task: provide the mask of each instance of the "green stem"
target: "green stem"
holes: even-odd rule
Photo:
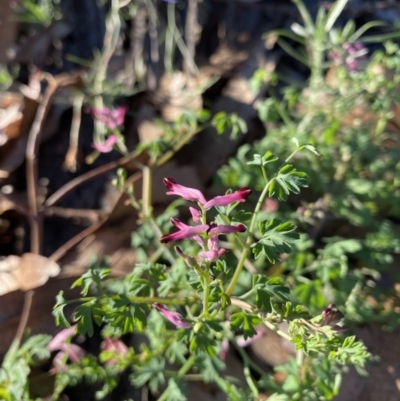
[[[192,355],[185,363],[177,373],[176,377],[179,378],[183,377],[191,368],[194,364],[196,360],[196,356]],[[168,387],[161,395],[158,399],[158,401],[164,401],[168,400],[169,394]]]
[[[128,297],[131,303],[143,303],[147,304],[158,303],[166,305],[186,305],[190,302],[188,300],[173,298],[174,299],[169,298],[153,297]],[[84,297],[80,298],[66,301],[65,304],[67,305],[75,303],[83,303],[92,301],[96,298],[92,297]],[[113,296],[107,297],[113,299],[118,299],[120,295],[115,295],[117,296]]]
[[[150,222],[150,224],[156,237],[159,238],[163,235],[153,216],[152,201],[152,180],[153,176],[152,175],[153,171],[151,167],[143,166],[142,171],[143,176],[142,197],[142,212],[145,219]],[[169,248],[164,244],[158,243],[159,248],[161,248],[166,257],[172,265],[175,261],[175,259]]]
[[[226,295],[231,295],[238,281],[241,272],[243,268],[250,251],[250,245],[252,244],[253,236],[255,229],[258,214],[262,207],[267,196],[269,186],[273,182],[270,180],[266,185],[263,190],[259,198],[253,214],[244,248],[243,250],[234,274],[230,283],[226,291]]]
[[[263,323],[270,329],[275,332],[282,337],[289,341],[293,340],[292,339],[292,337],[288,334],[279,329],[273,324],[268,321],[264,320]]]
[[[208,272],[207,271],[204,275],[203,286],[204,293],[203,304],[203,311],[202,316],[203,316],[207,317],[209,314],[208,310],[209,306],[210,285],[210,280]]]
[[[237,346],[236,347],[237,351],[240,353],[244,366],[243,370],[246,381],[253,394],[256,400],[258,398],[259,394],[257,387],[255,384],[250,372],[249,365],[249,361],[250,361],[245,351],[241,348]]]

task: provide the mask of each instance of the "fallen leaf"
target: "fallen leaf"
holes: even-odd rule
[[[59,265],[55,262],[43,256],[31,253],[24,253],[21,257],[13,255],[9,256],[2,260],[0,260],[0,296],[16,290],[27,291],[44,285],[50,277],[54,277],[58,275],[60,271]]]

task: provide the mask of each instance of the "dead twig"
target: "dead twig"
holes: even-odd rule
[[[124,194],[121,192],[116,195],[111,203],[110,212],[102,217],[100,221],[93,225],[85,229],[64,244],[53,253],[49,258],[54,261],[60,260],[67,252],[78,244],[82,241],[87,237],[97,231],[108,219],[114,209],[120,198]],[[125,187],[132,185],[143,176],[142,171],[138,171],[126,180]]]
[[[102,210],[86,209],[81,209],[65,208],[53,206],[54,207],[49,207],[44,210],[45,216],[56,216],[69,219],[78,219],[83,220],[91,224],[97,223],[101,218],[103,214]]]
[[[26,151],[26,166],[27,188],[29,213],[31,253],[40,254],[42,246],[42,219],[40,213],[40,207],[38,203],[38,176],[37,161],[38,149],[40,141],[40,135],[45,117],[48,111],[50,105],[50,101],[58,86],[58,82],[52,77],[48,80],[48,85],[46,89],[41,103],[39,104],[36,115],[29,134]]]
[[[64,169],[72,172],[76,172],[78,163],[77,162],[78,147],[80,124],[81,126],[81,119],[82,107],[84,99],[83,93],[79,93],[75,95],[73,105],[73,115],[71,124],[70,135],[70,142],[63,166]]]
[[[72,180],[60,188],[52,195],[45,201],[44,206],[47,208],[56,204],[64,198],[69,192],[88,181],[99,176],[108,172],[118,167],[124,166],[129,163],[135,163],[135,159],[138,155],[137,151],[131,154],[123,157],[118,160],[109,163],[94,169]],[[139,161],[137,161],[139,169],[141,165]]]
[[[25,293],[23,309],[22,312],[18,327],[14,338],[14,342],[16,342],[20,343],[21,341],[26,328],[29,317],[29,316],[31,309],[34,292],[34,291],[30,290]]]
[[[197,24],[197,16],[198,0],[189,0],[188,4],[185,28],[185,40],[189,59],[185,57],[184,62],[183,68],[186,76],[187,82],[190,82],[190,78],[194,73],[193,65],[193,61],[195,57],[195,50],[196,40],[197,32],[196,34]]]

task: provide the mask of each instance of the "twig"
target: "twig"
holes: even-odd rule
[[[26,165],[27,187],[29,214],[31,251],[33,253],[40,254],[42,246],[42,219],[39,208],[38,199],[38,181],[37,158],[41,132],[45,116],[46,116],[51,99],[58,86],[58,82],[52,77],[48,81],[48,87],[47,87],[42,100],[38,107],[37,112],[30,131],[27,144],[26,155]]]
[[[100,228],[107,220],[114,209],[120,198],[119,196],[123,194],[119,192],[119,195],[115,196],[110,209],[110,213],[106,215],[97,223],[85,229],[81,232],[68,241],[55,251],[49,258],[50,259],[56,261],[60,259],[72,248],[82,241],[88,236],[92,234]],[[142,177],[142,171],[138,171],[130,177],[125,183],[126,186],[133,185],[135,181],[136,181]]]
[[[159,60],[158,42],[157,21],[157,11],[153,3],[153,0],[145,0],[148,11],[149,17],[149,25],[150,47],[150,54],[151,60],[155,65]]]
[[[97,223],[101,218],[103,214],[104,214],[102,210],[90,209],[83,209],[65,208],[52,206],[44,209],[44,214],[47,216],[57,216],[69,219],[81,219],[91,223]]]
[[[20,343],[27,325],[32,304],[33,294],[34,296],[34,291],[30,290],[25,293],[24,302],[23,308],[20,321],[14,338],[14,342],[16,342]]]
[[[70,191],[90,180],[108,172],[116,168],[127,164],[131,162],[135,164],[135,159],[139,154],[136,152],[132,152],[132,154],[123,157],[117,160],[104,165],[94,169],[72,180],[60,188],[49,197],[45,202],[44,206],[47,207],[53,206],[57,203],[61,201]],[[141,162],[137,162],[138,166]]]
[[[197,16],[198,0],[189,0],[188,4],[185,28],[185,37],[187,52],[189,59],[186,56],[184,59],[184,64],[183,68],[188,82],[190,81],[190,78],[195,71],[193,69],[193,62],[195,55],[196,34],[197,22]]]
[[[143,52],[145,36],[147,28],[146,19],[146,8],[143,0],[140,0],[137,5],[136,15],[132,19],[132,25],[130,33],[131,39],[131,49],[127,59],[126,73],[128,81],[128,86],[131,91],[137,79],[142,77],[144,73]]]
[[[72,248],[78,244],[87,237],[99,229],[103,224],[106,220],[106,217],[97,223],[85,229],[64,244],[55,251],[49,258],[50,259],[57,262],[59,260]]]
[[[67,170],[71,172],[76,172],[77,168],[77,159],[78,147],[79,133],[81,122],[81,118],[82,108],[84,97],[83,93],[77,93],[74,98],[73,107],[73,116],[71,124],[70,135],[70,142],[68,150],[65,159],[63,167]]]

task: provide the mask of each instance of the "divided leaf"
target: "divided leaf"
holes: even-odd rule
[[[292,165],[286,165],[281,168],[276,176],[271,183],[268,190],[269,192],[269,196],[271,197],[276,194],[279,200],[285,201],[290,193],[291,192],[296,194],[300,193],[300,187],[308,187],[307,173],[297,171]]]
[[[278,277],[276,277],[269,279],[265,276],[261,275],[253,275],[253,286],[256,290],[256,304],[257,308],[263,311],[272,312],[271,297],[275,297],[282,301],[287,301],[290,295],[290,291],[289,287],[285,286],[283,281]]]
[[[262,320],[256,315],[243,311],[231,315],[231,328],[234,330],[239,330],[239,329],[243,330],[243,335],[245,339],[252,337],[258,333],[254,327],[254,326],[260,324]]]
[[[251,246],[251,247],[256,259],[263,253],[271,263],[275,263],[281,260],[279,256],[283,253],[291,254],[292,248],[292,244],[299,240],[299,234],[295,232],[296,226],[289,222],[282,223],[277,219],[271,219],[273,220],[260,222],[259,227],[262,238]]]

